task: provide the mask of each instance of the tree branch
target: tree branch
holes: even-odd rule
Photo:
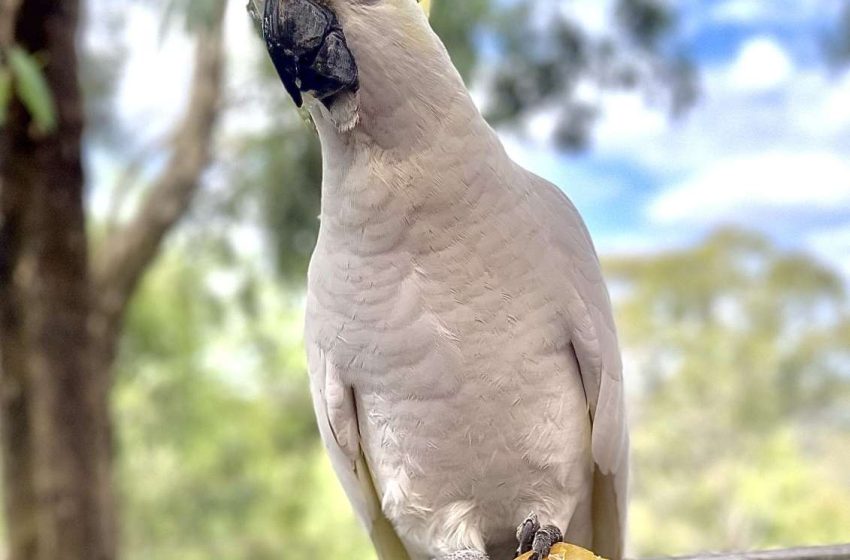
[[[10,47],[14,42],[14,29],[17,18],[17,14],[21,4],[21,0],[0,0],[0,48]]]
[[[166,235],[185,214],[200,184],[202,174],[211,159],[213,135],[222,97],[225,57],[223,45],[223,23],[226,1],[218,0],[215,15],[209,26],[199,31],[195,51],[195,67],[186,114],[175,132],[171,145],[171,155],[164,171],[155,181],[136,215],[125,228],[108,238],[94,261],[92,274],[96,307],[103,320],[95,328],[107,331],[120,319],[134,291],[145,271],[155,258]]]
[[[121,228],[121,215],[127,201],[135,187],[135,183],[140,182],[140,177],[145,165],[149,160],[163,145],[165,139],[161,137],[148,142],[135,153],[131,155],[113,186],[113,192],[109,203],[104,231],[107,239],[112,239]]]

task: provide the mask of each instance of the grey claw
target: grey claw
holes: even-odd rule
[[[516,555],[518,557],[532,549],[535,535],[540,529],[540,525],[536,514],[532,511],[528,516],[517,528],[516,538],[518,542],[518,547]]]
[[[557,543],[563,541],[563,535],[560,529],[552,525],[548,525],[539,529],[534,536],[532,547],[534,553],[531,560],[544,560],[548,558],[552,546]]]

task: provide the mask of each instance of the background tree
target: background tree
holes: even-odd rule
[[[166,233],[186,211],[209,159],[209,147],[218,112],[223,70],[222,29],[224,2],[209,2],[198,34],[195,71],[190,104],[167,149],[172,157],[130,222],[99,243],[90,261],[85,212],[81,143],[84,119],[77,74],[77,3],[44,0],[6,1],[3,6],[3,73],[18,96],[3,96],[4,126],[0,140],[0,300],[3,309],[0,329],[4,481],[11,560],[27,560],[36,558],[107,559],[116,557],[117,530],[112,480],[112,428],[110,417],[111,372],[127,306],[141,277],[154,258]],[[35,62],[43,58],[43,71]],[[16,56],[28,63],[16,63]]]
[[[611,259],[605,264],[618,301],[618,314],[631,374],[641,385],[632,388],[633,446],[635,479],[631,521],[635,548],[642,556],[701,550],[733,549],[842,542],[850,525],[850,496],[839,490],[846,485],[846,407],[850,399],[850,382],[846,368],[850,354],[850,311],[842,278],[808,256],[779,249],[758,236],[728,229],[715,234],[696,247],[655,256]]]
[[[83,211],[83,176],[81,158],[82,107],[77,81],[76,33],[78,14],[77,2],[28,1],[3,3],[2,55],[11,77],[5,85],[19,93],[8,108],[7,121],[0,142],[0,356],[3,456],[11,558],[111,558],[111,539],[104,522],[111,512],[99,491],[109,483],[102,478],[107,460],[101,441],[105,428],[98,413],[106,404],[89,363],[87,327],[90,309],[87,247]],[[28,53],[38,53],[47,59],[42,70]]]

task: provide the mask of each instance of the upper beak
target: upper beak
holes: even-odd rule
[[[354,58],[347,46],[345,37],[334,12],[312,0],[267,0],[263,20],[263,33],[271,58],[286,89],[298,107],[303,105],[302,92],[309,93],[323,101],[344,90],[358,88],[358,72]]]

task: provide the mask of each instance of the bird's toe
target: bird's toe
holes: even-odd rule
[[[518,557],[527,552],[531,551],[536,533],[541,529],[536,513],[532,512],[528,516],[517,528],[516,538],[518,543],[518,547],[516,555]]]
[[[532,546],[533,554],[530,560],[545,560],[549,557],[550,551],[553,545],[563,540],[563,535],[560,529],[552,525],[548,525],[539,529],[534,536]]]

